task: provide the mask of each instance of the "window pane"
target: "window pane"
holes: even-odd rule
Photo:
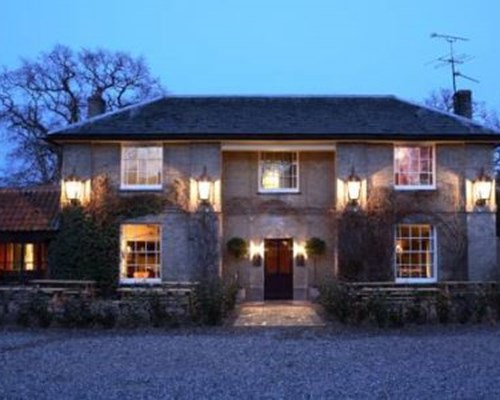
[[[395,164],[394,178],[395,184],[399,186],[411,186],[432,185],[434,181],[432,174],[433,174],[433,157],[432,146],[421,146],[395,146],[394,151]]]
[[[160,229],[158,225],[122,225],[122,244],[121,246],[123,254],[122,259],[122,278],[147,279],[160,277],[160,262],[161,246]]]
[[[293,152],[264,152],[260,154],[260,164],[259,166],[261,179],[259,183],[259,188],[265,190],[294,189],[298,189],[297,171],[298,173],[297,153]]]
[[[122,149],[122,158],[123,156],[122,168],[123,184],[132,186],[137,185],[161,185],[162,155],[163,150],[162,146],[124,146]]]
[[[433,244],[434,232],[431,225],[399,225],[396,227],[395,248],[395,256],[396,278],[430,279],[434,278],[434,248]]]

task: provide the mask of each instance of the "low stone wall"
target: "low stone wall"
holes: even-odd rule
[[[48,288],[18,287],[7,288],[3,286],[0,291],[0,323],[9,324],[18,324],[24,326],[41,326],[83,327],[100,326],[107,328],[116,326],[122,327],[157,326],[177,325],[190,320],[192,312],[192,288],[142,288],[122,291],[118,290],[113,298],[101,298],[84,291],[80,291]]]
[[[422,285],[398,285],[391,282],[356,283],[346,283],[331,281],[320,286],[318,301],[323,307],[327,314],[345,323],[358,325],[370,323],[380,326],[402,326],[406,324],[445,323],[488,323],[495,324],[500,321],[500,288],[498,282],[441,282],[436,284]]]

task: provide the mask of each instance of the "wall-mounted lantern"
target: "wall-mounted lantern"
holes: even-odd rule
[[[253,242],[255,241],[250,241],[250,259],[252,263],[253,266],[258,267],[262,266],[263,261],[264,249],[264,244],[263,242],[259,243]]]
[[[73,173],[66,177],[63,183],[64,183],[65,196],[70,203],[74,205],[80,203],[83,197],[84,185],[82,180],[78,177]]]
[[[256,267],[260,267],[262,264],[262,256],[259,254],[254,254],[252,257],[252,265]]]
[[[474,188],[475,202],[477,206],[485,206],[488,201],[490,200],[492,191],[493,183],[492,178],[485,174],[484,169],[485,168],[481,168],[479,175],[474,182]]]
[[[299,267],[304,267],[305,265],[305,255],[303,254],[298,254],[296,257],[296,265]]]
[[[357,206],[359,203],[361,191],[361,180],[359,176],[355,174],[355,170],[353,166],[351,172],[347,180],[347,195],[349,202],[350,206]]]
[[[299,267],[304,267],[306,263],[306,251],[305,246],[303,243],[299,243],[294,241],[293,251],[295,260],[295,265]]]
[[[198,189],[198,196],[199,200],[203,203],[209,203],[211,198],[212,186],[212,182],[210,178],[207,173],[207,169],[204,165],[203,172],[200,176],[197,181]]]

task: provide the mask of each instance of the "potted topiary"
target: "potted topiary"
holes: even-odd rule
[[[234,237],[229,240],[228,241],[226,245],[227,249],[228,252],[237,259],[241,259],[247,256],[248,254],[248,243],[243,239],[239,237]]]
[[[240,260],[248,256],[249,251],[249,247],[247,241],[239,237],[232,237],[226,244],[227,252],[238,260]],[[246,298],[246,293],[245,288],[239,287],[237,295],[237,302],[240,303]],[[236,277],[237,281],[240,280]]]
[[[326,243],[321,239],[317,237],[313,237],[308,239],[306,243],[305,248],[307,255],[313,259],[313,282],[314,288],[311,288],[311,297],[316,297],[319,293],[317,289],[317,281],[316,266],[317,258],[324,254],[326,250]]]

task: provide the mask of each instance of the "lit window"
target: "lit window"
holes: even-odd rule
[[[395,243],[395,254],[396,282],[427,282],[436,280],[435,265],[435,235],[434,228],[430,225],[398,225],[396,228]]]
[[[122,256],[121,283],[131,283],[139,281],[160,281],[161,251],[160,226],[156,225],[141,225],[131,224],[121,226],[121,252]]]
[[[24,244],[20,243],[0,243],[0,272],[4,271],[7,272],[27,272],[25,271],[33,272],[45,270],[47,261],[47,252],[46,245],[42,243],[28,243]]]
[[[162,181],[163,150],[161,145],[124,145],[122,148],[122,189],[161,189]]]
[[[260,152],[259,171],[259,192],[298,192],[298,153],[294,152]]]
[[[407,188],[416,189],[426,189],[434,188],[435,183],[434,174],[434,149],[432,145],[405,145],[403,146],[395,146],[394,151],[395,186],[401,189]]]

